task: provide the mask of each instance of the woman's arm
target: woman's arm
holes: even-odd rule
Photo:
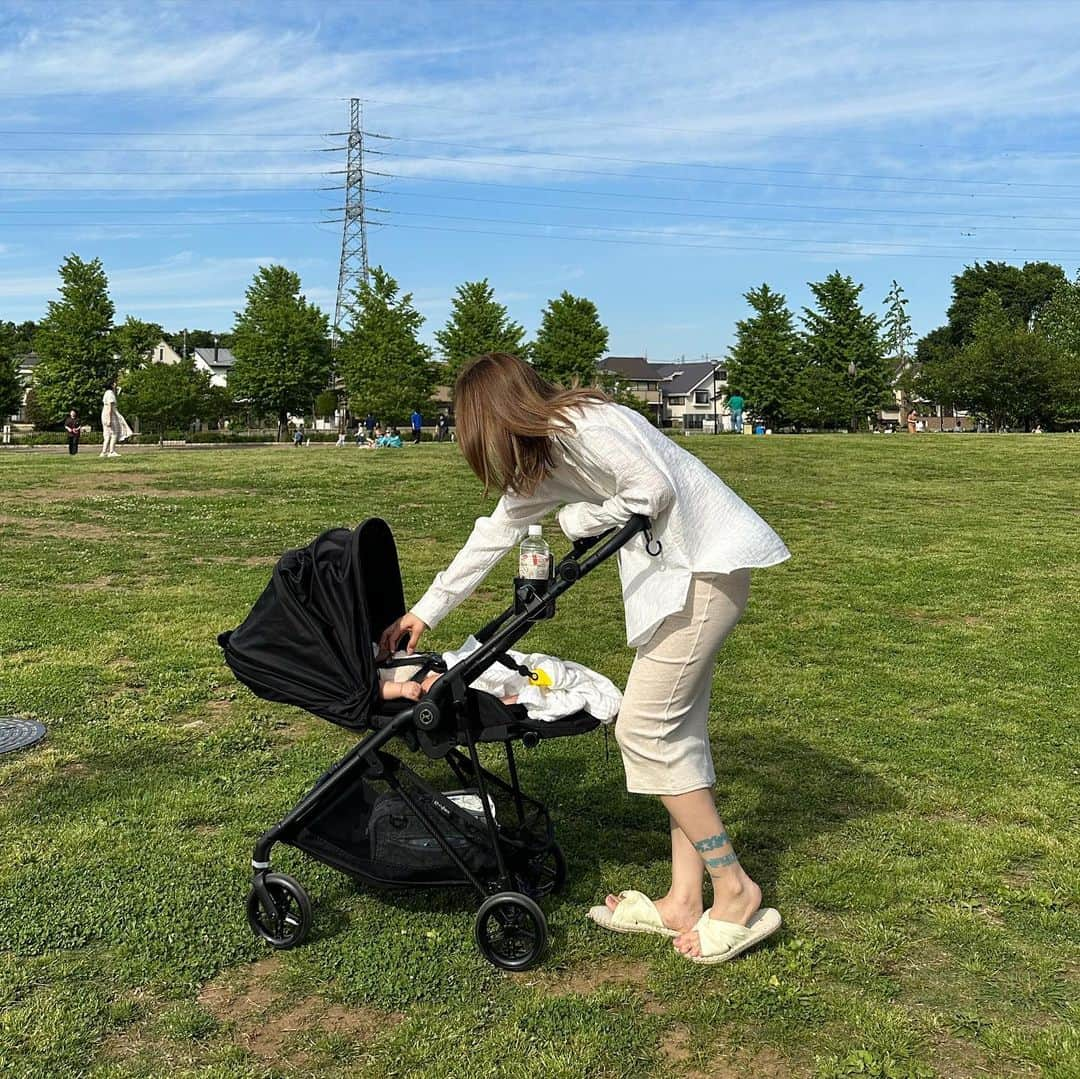
[[[505,553],[521,541],[530,524],[536,523],[560,503],[542,494],[525,499],[509,493],[501,497],[491,516],[477,519],[469,539],[445,570],[437,575],[427,592],[410,612],[431,628],[470,595]]]
[[[566,536],[573,540],[597,535],[611,528],[623,525],[635,513],[654,519],[674,502],[675,492],[667,478],[634,444],[611,427],[594,427],[578,434],[574,440],[581,468],[612,476],[616,492],[600,504],[581,502],[565,506],[558,515],[559,524]]]

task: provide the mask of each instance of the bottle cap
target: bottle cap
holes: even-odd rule
[[[542,526],[539,524],[534,524],[529,526],[528,531],[529,536],[542,536]]]

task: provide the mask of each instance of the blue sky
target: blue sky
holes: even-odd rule
[[[445,321],[456,284],[483,276],[531,333],[547,300],[565,289],[597,301],[614,352],[664,359],[724,353],[746,308],[741,293],[765,280],[797,310],[809,301],[808,283],[838,268],[864,283],[866,304],[877,310],[894,277],[905,287],[918,333],[942,322],[952,275],[976,259],[1057,260],[1072,274],[1079,264],[1080,5],[1065,3],[648,4],[386,3],[16,3],[0,2],[0,319],[39,318],[56,290],[58,264],[69,251],[104,260],[117,310],[168,326],[228,330],[257,265],[280,261],[300,273],[307,296],[332,313],[340,244],[338,170],[350,96],[362,97],[370,140],[372,176],[370,254],[412,292],[431,333]]]

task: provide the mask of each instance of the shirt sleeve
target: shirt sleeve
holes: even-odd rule
[[[611,427],[596,427],[580,433],[576,439],[578,454],[582,459],[582,467],[614,477],[615,493],[598,504],[581,501],[565,506],[557,516],[564,535],[573,540],[597,535],[613,527],[621,527],[635,513],[654,519],[674,502],[675,492],[667,478],[640,449]]]
[[[529,525],[536,523],[560,503],[542,494],[527,498],[508,493],[500,499],[491,516],[478,518],[468,540],[447,568],[438,574],[425,594],[411,609],[428,626],[433,627],[471,594],[505,553],[519,543],[526,533]]]

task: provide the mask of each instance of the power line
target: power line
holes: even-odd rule
[[[784,248],[766,248],[754,246],[703,243],[699,244],[669,243],[580,236],[574,237],[556,236],[549,233],[527,233],[430,225],[413,225],[394,221],[388,228],[443,232],[471,235],[485,235],[531,239],[545,239],[563,242],[589,242],[633,246],[670,248],[686,250],[710,250],[739,251],[770,254],[785,253]],[[919,258],[957,262],[957,257],[952,255],[917,252],[886,252],[887,258]],[[865,258],[873,257],[873,252],[853,252],[843,249],[822,249],[798,251],[803,255],[849,256],[854,255]],[[1080,259],[1064,259],[1065,264],[1080,265]]]
[[[593,121],[536,111],[522,110],[507,112],[486,112],[470,109],[469,116],[497,116],[501,119],[520,117],[533,117],[556,123],[560,132],[568,126],[600,127],[604,129],[621,128],[698,136],[705,135],[718,135],[725,139],[803,141],[879,146],[881,142],[849,136],[800,135],[789,132],[771,133],[734,130],[727,128],[686,128],[629,121],[607,120]],[[440,106],[412,101],[397,101],[370,97],[363,100],[369,103],[425,111],[452,113],[460,118],[462,113],[461,107]],[[898,141],[889,136],[888,147],[968,149],[961,143]],[[995,150],[988,156],[1046,152],[1043,148],[1012,146]]]
[[[324,147],[178,147],[56,146],[42,146],[18,147],[0,146],[0,152],[13,153],[38,153],[43,152],[66,153],[113,153],[138,154],[259,154],[278,153],[301,154],[324,152]]]
[[[517,162],[500,162],[470,158],[443,157],[432,155],[418,155],[382,150],[372,152],[385,156],[408,160],[449,162],[457,165],[494,167],[574,175],[598,176],[613,179],[628,179],[636,181],[742,186],[789,189],[808,191],[828,190],[847,192],[857,191],[878,195],[976,199],[980,198],[1064,201],[1077,201],[1080,196],[1061,196],[1012,192],[977,192],[891,191],[887,189],[857,187],[845,185],[820,185],[790,184],[779,182],[699,177],[654,177],[609,170],[589,170],[524,164]]]
[[[369,170],[369,175],[376,175],[382,178],[412,182],[491,187],[507,190],[523,190],[608,198],[686,203],[709,205],[749,206],[870,213],[888,213],[932,216],[965,217],[971,216],[1010,220],[1056,220],[1052,215],[1033,215],[1001,214],[980,210],[950,210],[897,207],[886,208],[806,203],[794,203],[758,202],[673,195],[606,191],[504,182],[433,177]]]
[[[680,218],[696,218],[720,221],[761,221],[782,224],[807,224],[842,225],[877,228],[891,227],[928,229],[955,232],[964,228],[982,228],[988,231],[1015,231],[1080,232],[1080,218],[1076,218],[1076,228],[1070,228],[1065,226],[997,225],[978,226],[974,225],[897,221],[849,221],[825,218],[799,218],[768,216],[713,214],[688,211],[675,211],[616,206],[580,206],[519,200],[495,200],[472,196],[431,194],[424,192],[396,191],[391,188],[383,191],[386,196],[473,202],[489,206],[518,206],[565,211],[634,214]]]
[[[381,210],[383,214],[434,218],[435,219],[518,225],[547,228],[572,228],[608,232],[654,235],[650,230],[612,226],[563,224],[556,222],[537,222],[456,215],[452,215],[396,210]],[[851,247],[898,247],[906,249],[921,248],[928,250],[961,252],[971,255],[971,246],[948,247],[944,245],[922,244],[906,242],[842,240],[802,240],[792,237],[774,237],[742,232],[741,237],[762,241],[772,241],[796,244],[830,242]],[[1046,249],[1038,252],[1027,252],[1018,248],[986,248],[980,246],[980,253],[1040,254],[1072,254],[1071,250]],[[693,238],[698,234],[690,233],[665,232],[664,235]]]
[[[508,153],[582,160],[592,160],[626,164],[757,173],[890,181],[897,182],[984,185],[1013,187],[1017,186],[1059,189],[1080,189],[1080,184],[1069,184],[932,177],[908,177],[885,174],[871,174],[731,165],[694,161],[677,161],[620,157],[534,149],[511,146],[476,145],[435,139],[404,136],[379,135],[379,137],[391,140],[453,147],[484,152]]]

